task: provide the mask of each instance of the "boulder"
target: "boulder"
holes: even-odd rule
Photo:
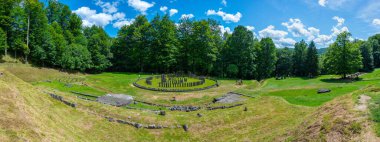
[[[197,113],[197,114],[198,117],[202,117],[203,115],[199,113]]]
[[[316,92],[319,94],[324,93],[328,93],[332,91],[329,89],[320,89]]]
[[[184,131],[188,131],[188,125],[184,124],[186,125],[183,125],[183,127]]]

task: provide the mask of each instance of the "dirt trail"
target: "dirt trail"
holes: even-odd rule
[[[357,105],[355,107],[356,110],[361,111],[367,111],[368,109],[368,102],[371,98],[371,97],[364,95],[360,95],[358,101],[359,101]]]

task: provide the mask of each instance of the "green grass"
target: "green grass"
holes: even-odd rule
[[[263,96],[275,96],[284,98],[287,101],[292,104],[307,106],[319,106],[333,99],[338,96],[344,95],[359,89],[357,86],[354,86],[350,85],[352,86],[336,87],[330,87],[328,88],[332,90],[332,92],[322,94],[318,94],[317,91],[319,89],[304,89],[286,90],[276,91],[265,93],[264,92]]]
[[[301,124],[321,106],[337,97],[352,93],[369,86],[380,87],[380,70],[362,76],[360,81],[352,82],[337,80],[338,76],[332,75],[326,75],[315,78],[290,78],[282,80],[269,79],[263,82],[258,82],[254,80],[244,80],[241,86],[235,84],[237,80],[231,79],[219,79],[220,87],[206,90],[182,93],[172,92],[163,92],[151,91],[137,88],[132,85],[137,79],[152,76],[151,74],[121,73],[106,73],[86,75],[82,74],[70,74],[62,73],[48,69],[38,69],[31,67],[20,67],[21,71],[16,69],[19,67],[14,67],[9,71],[15,71],[14,74],[19,78],[33,84],[34,88],[29,85],[25,87],[21,81],[15,83],[14,79],[4,80],[0,79],[0,84],[6,86],[4,90],[12,93],[12,89],[19,89],[22,96],[28,99],[24,106],[32,105],[33,113],[40,119],[31,119],[41,124],[48,122],[47,126],[39,130],[50,140],[55,141],[59,138],[67,138],[71,141],[281,141],[280,137],[288,135],[290,131],[298,129]],[[70,91],[74,91],[99,96],[106,93],[125,94],[130,95],[139,100],[168,105],[194,105],[199,106],[209,103],[215,98],[232,91],[256,97],[254,98],[245,98],[244,105],[228,109],[223,109],[211,111],[205,110],[190,112],[166,111],[166,116],[160,116],[149,111],[121,108],[105,105],[95,102],[77,99]],[[110,116],[126,120],[130,115],[132,121],[148,124],[160,124],[175,125],[188,124],[190,128],[189,132],[185,132],[181,129],[151,130],[142,129],[138,130],[132,127],[115,123],[110,123],[98,116]],[[41,89],[52,89],[69,100],[78,103],[78,108],[73,110],[58,102],[50,100],[36,91],[34,87]],[[54,81],[50,83],[43,81],[57,76],[62,77],[72,77],[85,78],[84,85],[73,83],[72,87],[66,87],[64,83]],[[139,103],[130,105],[130,107],[153,110],[167,109]],[[22,133],[30,137],[37,134],[17,131],[12,131],[4,135],[16,137]],[[331,89],[332,92],[324,94],[317,94],[317,90],[321,88]],[[0,101],[12,107],[11,99],[4,99],[0,97]],[[63,133],[59,135],[47,135],[50,131]],[[372,112],[376,114],[380,114],[380,109]],[[169,101],[175,96],[178,101]],[[0,106],[1,110],[7,110],[7,107]],[[204,117],[197,117],[197,113],[201,113]],[[352,129],[357,130],[359,126],[352,126]],[[42,138],[35,138],[34,141],[41,141]],[[231,104],[211,104],[214,106]],[[373,101],[380,102],[375,96]],[[31,94],[24,90],[33,90]],[[243,111],[244,107],[248,107],[248,111]],[[11,87],[6,85],[15,85]]]
[[[101,96],[106,94],[106,93],[100,90],[95,89],[87,86],[75,84],[69,84],[69,86],[67,86],[68,84],[56,81],[53,81],[49,82],[40,82],[32,83],[36,86],[42,86],[51,88],[64,92],[72,92],[70,91],[78,92],[91,95],[97,96]]]

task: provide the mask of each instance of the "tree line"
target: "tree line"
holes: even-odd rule
[[[119,31],[116,38],[109,37],[102,27],[95,26],[89,27],[83,27],[81,18],[70,10],[68,6],[54,0],[49,0],[46,6],[37,0],[0,0],[0,43],[1,55],[8,55],[38,66],[50,67],[88,72],[116,71],[137,72],[164,73],[182,72],[186,73],[190,72],[196,74],[223,77],[260,80],[272,77],[282,79],[290,76],[311,77],[329,73],[342,75],[343,78],[348,74],[360,71],[369,72],[380,66],[380,35],[374,35],[366,41],[352,40],[350,33],[344,32],[338,35],[336,41],[330,45],[325,54],[318,55],[316,44],[312,40],[308,43],[303,40],[296,43],[293,48],[277,48],[270,37],[258,39],[252,32],[243,26],[237,26],[232,33],[222,33],[218,22],[212,19],[202,20],[182,19],[177,23],[171,20],[169,15],[157,15],[150,21],[143,15],[137,16],[132,24],[123,26]]]

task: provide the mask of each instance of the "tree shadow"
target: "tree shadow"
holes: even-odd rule
[[[320,81],[328,83],[351,83],[359,81],[360,81],[364,80],[361,78],[353,79],[349,79],[335,78],[332,78],[328,79],[320,79]]]

